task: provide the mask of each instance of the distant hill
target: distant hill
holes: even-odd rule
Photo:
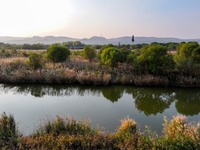
[[[61,36],[59,37],[51,36],[39,37],[41,36],[27,37],[9,37],[7,36],[3,37],[4,36],[0,37],[0,42],[15,44],[23,44],[25,43],[30,44],[34,44],[38,43],[47,44],[59,43],[73,41],[80,41],[85,44],[90,44],[92,45],[97,44],[101,45],[106,44],[111,44],[118,45],[119,43],[122,44],[139,44],[146,43],[148,44],[154,42],[162,43],[175,42],[179,43],[182,42],[195,41],[199,43],[200,43],[200,39],[187,39],[169,38],[151,37],[135,37],[135,41],[136,42],[132,43],[131,38],[131,36],[125,36],[121,37],[113,38],[108,39],[104,37],[94,36],[90,38],[84,38],[84,39],[65,37]]]
[[[48,36],[42,37],[38,36],[34,36],[32,37],[24,37],[26,38],[22,37],[0,37],[0,42],[15,44],[26,44],[24,43],[30,44],[34,44],[38,43],[47,44],[59,43],[71,41],[76,41],[80,39],[76,39],[67,37],[62,37]]]

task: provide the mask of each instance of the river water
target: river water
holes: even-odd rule
[[[99,86],[53,85],[12,85],[0,84],[0,113],[6,112],[6,114],[13,114],[18,126],[19,130],[25,135],[31,134],[41,124],[50,119],[54,118],[58,115],[62,117],[71,116],[78,120],[83,119],[87,119],[93,128],[100,128],[104,131],[114,132],[120,126],[120,120],[128,116],[136,121],[141,131],[144,131],[145,126],[149,126],[154,131],[160,134],[162,133],[163,116],[165,116],[170,120],[174,115],[181,114],[187,116],[189,121],[200,121],[200,88],[158,88],[123,86],[109,86],[105,87]]]

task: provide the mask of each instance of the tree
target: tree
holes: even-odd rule
[[[169,70],[173,68],[174,67],[174,63],[172,55],[167,52],[167,48],[158,44],[153,44],[148,46],[147,46],[142,49],[141,51],[141,55],[137,57],[136,66],[141,70],[139,71],[150,73],[156,74],[160,74],[164,73]]]
[[[84,49],[84,56],[87,60],[88,58],[91,63],[92,59],[94,59],[96,55],[96,53],[95,49],[92,48],[88,46],[85,46]]]
[[[50,46],[47,50],[47,58],[54,63],[63,62],[69,57],[70,53],[69,49],[63,46],[61,46],[57,44],[54,44]]]
[[[177,53],[174,59],[179,69],[180,69],[185,72],[191,73],[192,71],[197,69],[197,68],[200,64],[200,45],[196,42],[190,42],[186,43],[182,43],[178,46],[177,51]]]
[[[119,49],[112,47],[108,47],[110,48],[107,48],[102,51],[101,58],[101,62],[106,65],[108,65],[112,67],[116,66],[118,62],[120,62],[122,54],[121,53]]]

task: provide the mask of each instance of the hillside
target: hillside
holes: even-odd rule
[[[200,43],[200,39],[187,39],[169,38],[151,37],[135,37],[135,41],[136,42],[132,43],[131,38],[131,36],[126,36],[114,38],[109,38],[109,39],[104,37],[94,36],[90,38],[84,38],[84,39],[65,37],[61,36],[59,37],[51,36],[39,37],[41,36],[25,37],[5,37],[1,36],[0,38],[0,42],[15,44],[25,44],[23,43],[32,44],[39,43],[46,44],[59,43],[71,41],[80,41],[85,44],[92,44],[90,45],[99,44],[97,45],[111,44],[118,45],[119,43],[122,44],[139,44],[146,43],[148,44],[154,42],[162,43],[175,42],[179,43],[181,42],[196,41]]]

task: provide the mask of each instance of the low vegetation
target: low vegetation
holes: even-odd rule
[[[42,63],[43,59],[42,61],[42,55],[41,54],[33,53],[28,56],[28,61],[27,62],[30,67],[34,69],[37,69],[42,68],[43,62]]]
[[[193,150],[200,149],[200,123],[193,123],[187,122],[187,118],[184,116],[177,115],[170,121],[165,118],[163,128],[163,134],[158,136],[157,134],[149,129],[146,129],[143,133],[138,129],[137,124],[134,120],[130,118],[126,118],[120,122],[121,124],[115,133],[104,133],[97,129],[92,129],[87,121],[77,121],[73,119],[69,118],[62,118],[58,116],[55,120],[49,121],[40,126],[38,130],[37,130],[31,135],[26,136],[20,135],[17,129],[15,121],[12,115],[7,116],[4,112],[0,118],[0,143],[1,149],[17,149],[21,150],[28,149],[67,149],[128,149],[143,149],[145,150],[164,149]]]
[[[96,57],[96,52],[94,48],[87,46],[85,46],[84,49],[84,56],[87,60],[88,58],[90,62]]]
[[[200,87],[200,45],[195,42],[185,43],[175,44],[171,43],[167,45],[163,44],[153,43],[149,45],[137,45],[134,50],[130,50],[130,46],[123,46],[105,45],[97,48],[102,48],[99,50],[94,51],[94,46],[85,46],[84,50],[72,50],[70,52],[66,43],[60,44],[54,44],[48,47],[47,51],[41,51],[9,50],[4,49],[0,51],[0,83],[49,83],[47,84],[56,83],[74,83],[98,85],[119,84],[128,84],[138,86],[168,86],[191,87]]]

